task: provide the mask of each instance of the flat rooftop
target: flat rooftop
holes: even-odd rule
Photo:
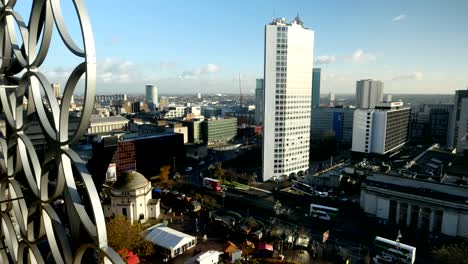
[[[367,186],[371,186],[393,191],[415,195],[450,202],[460,203],[468,206],[468,188],[436,182],[426,180],[422,180],[405,177],[380,174],[373,174],[375,175],[368,176],[364,182]]]

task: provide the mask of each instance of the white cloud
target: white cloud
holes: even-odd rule
[[[408,80],[418,80],[418,81],[423,79],[423,73],[421,72],[412,72],[414,73],[405,74],[401,74],[396,76],[391,79],[395,81]]]
[[[328,64],[332,63],[336,61],[336,56],[332,55],[320,55],[322,56],[318,56],[315,61],[315,64],[320,65],[324,64]]]
[[[203,66],[194,68],[191,70],[182,72],[181,76],[179,77],[182,79],[196,79],[200,77],[202,75],[214,73],[218,72],[221,70],[220,66],[219,66],[215,64],[208,64]]]
[[[128,84],[134,82],[143,80],[143,75],[142,70],[139,66],[134,64],[132,61],[124,60],[116,58],[107,58],[102,61],[97,63],[97,82],[110,83],[126,83]]]
[[[352,62],[361,63],[369,62],[377,60],[376,59],[376,55],[366,52],[361,49],[357,49],[351,56],[351,58],[350,58]]]
[[[406,18],[406,14],[401,14],[397,16],[392,19],[393,22],[397,22],[405,19]]]

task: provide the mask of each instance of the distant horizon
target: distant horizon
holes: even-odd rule
[[[451,96],[455,96],[455,94],[447,93],[386,93],[384,92],[385,95],[397,95],[395,96],[402,95],[438,95]],[[96,95],[105,95],[122,94],[134,96],[145,96],[145,94],[143,93],[132,93],[117,92],[113,93],[96,93]],[[164,93],[159,93],[159,96],[173,95],[184,96],[197,96],[197,93],[176,93],[172,94]],[[239,93],[219,93],[220,94],[224,96],[239,96]],[[355,94],[353,93],[336,93],[333,95],[340,95],[355,96]],[[218,93],[206,93],[205,94],[201,93],[202,97],[205,96],[218,95]],[[243,95],[255,96],[255,94],[253,93],[243,93]],[[329,93],[322,93],[319,95],[325,97],[329,95]]]

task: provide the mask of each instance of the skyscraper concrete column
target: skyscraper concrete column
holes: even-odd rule
[[[150,108],[151,111],[155,111],[159,106],[158,89],[156,86],[152,85],[146,85],[146,94],[145,98],[149,108]]]

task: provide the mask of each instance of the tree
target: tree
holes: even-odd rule
[[[208,208],[213,208],[217,207],[217,203],[216,199],[215,199],[212,197],[208,195],[204,195],[202,199],[203,201],[203,205]]]
[[[170,170],[170,165],[164,165],[160,167],[160,181],[163,182],[167,182],[169,178]]]
[[[140,233],[142,229],[141,224],[137,223],[133,224],[129,223],[125,217],[117,217],[108,221],[107,225],[108,245],[117,250],[123,249],[132,251],[136,254],[140,256],[146,256],[150,255],[154,253],[154,249],[152,243],[144,239],[144,238]]]
[[[440,248],[432,250],[432,253],[434,257],[435,263],[459,264],[468,264],[468,245],[464,242],[457,244],[452,244],[444,245]]]
[[[219,179],[223,179],[225,175],[226,171],[225,170],[222,166],[222,163],[221,162],[217,162],[215,165],[214,172],[214,176]]]
[[[247,225],[251,228],[253,229],[257,228],[258,224],[256,220],[255,219],[251,217],[246,217],[248,218],[244,218],[246,219],[244,220]]]
[[[198,201],[202,199],[204,197],[199,193],[194,193],[193,198],[194,200]]]

